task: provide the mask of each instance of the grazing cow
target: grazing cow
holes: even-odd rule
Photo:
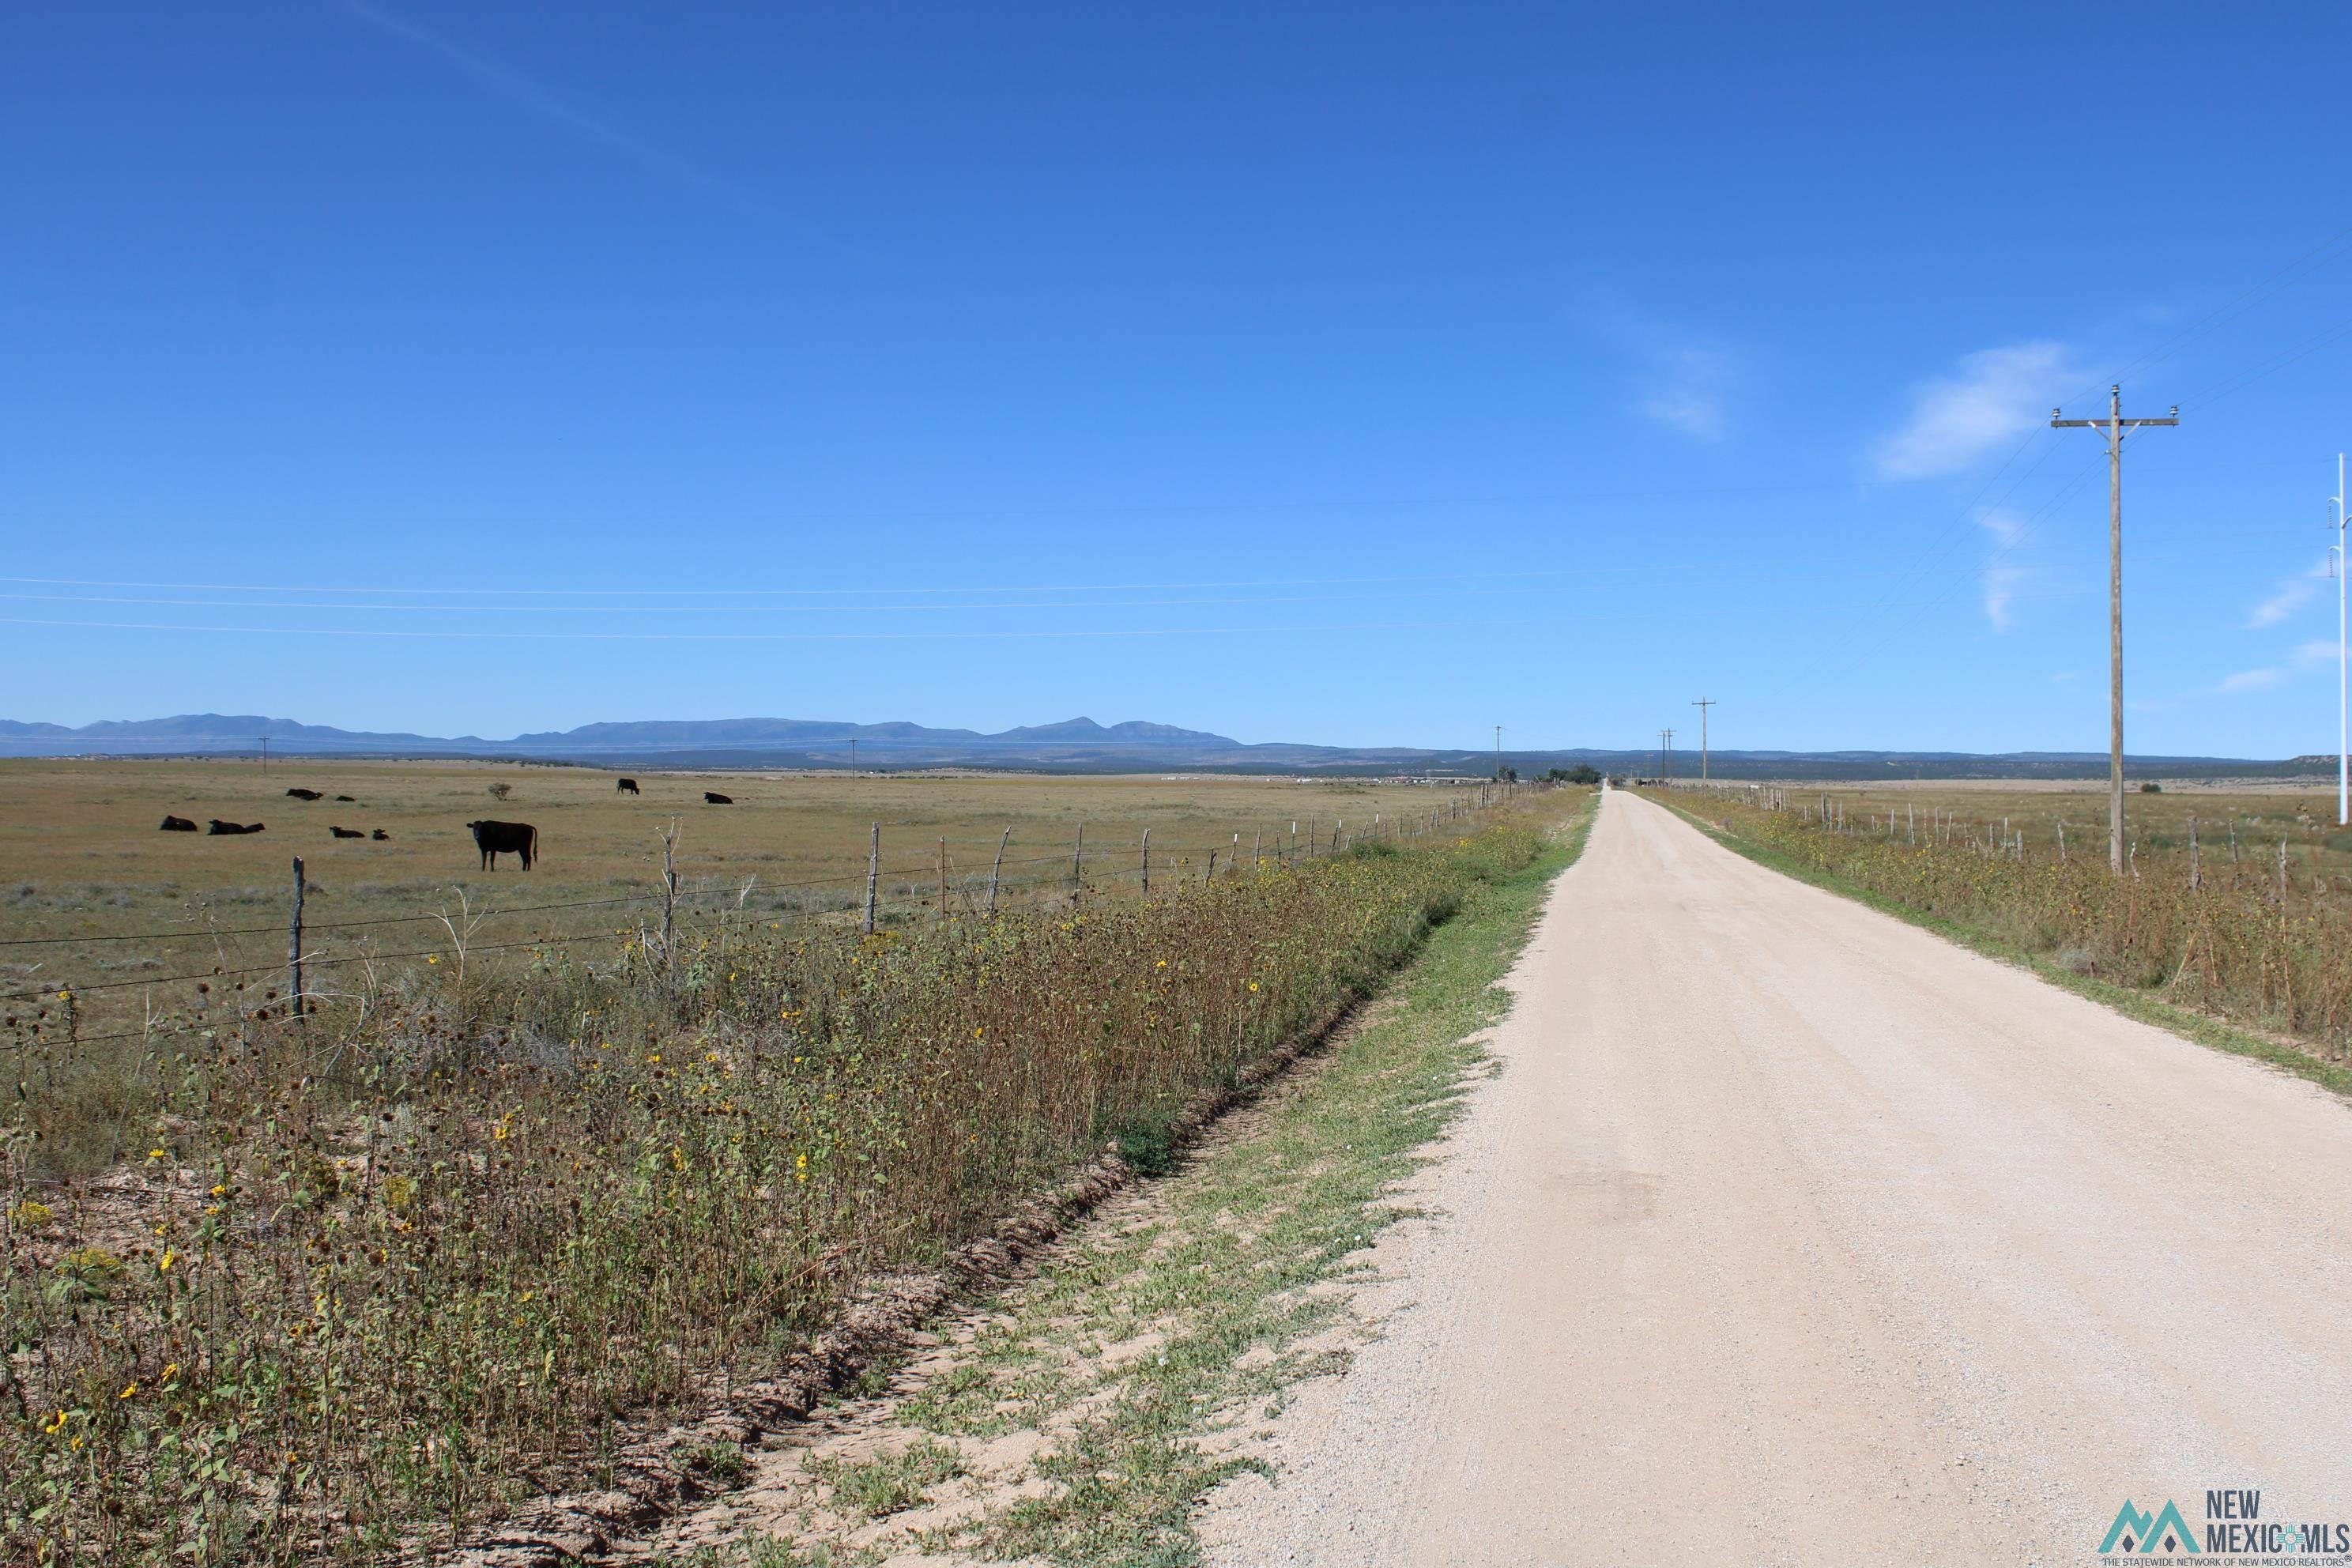
[[[483,869],[494,871],[496,856],[500,853],[514,853],[520,856],[523,871],[529,871],[537,854],[537,834],[532,825],[488,820],[478,820],[467,823],[480,851]]]
[[[285,792],[288,796],[306,801],[315,801],[323,798],[322,792],[299,787],[290,787]]]
[[[193,833],[198,831],[197,826],[194,821],[167,814],[161,825],[160,830],[167,832],[184,832]]]
[[[624,777],[616,779],[616,793],[626,793],[632,795],[638,795],[640,792],[639,786],[635,779]]]
[[[223,821],[219,819],[209,819],[206,831],[209,836],[233,836],[255,834],[264,831],[266,825],[262,823],[243,825]]]
[[[706,791],[704,796],[706,803],[715,805],[734,805],[732,797],[719,793]]]
[[[388,841],[391,837],[386,830],[379,827],[373,830],[370,836],[373,841]]]
[[[366,836],[362,830],[346,829],[339,826],[331,826],[331,833],[333,837],[339,839],[361,839]]]

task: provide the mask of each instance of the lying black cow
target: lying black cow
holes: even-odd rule
[[[209,819],[206,831],[209,836],[233,836],[255,834],[264,831],[266,825],[258,822],[248,825],[243,825],[223,821],[219,819]]]
[[[354,798],[347,795],[338,795],[334,798],[337,803],[350,803],[356,804]]]
[[[387,841],[391,837],[386,830],[380,828],[373,829],[370,837],[374,841]]]
[[[299,787],[289,787],[285,793],[289,797],[309,801],[316,801],[323,798],[322,792]]]
[[[716,805],[730,805],[734,804],[731,796],[718,793],[706,791],[704,796],[706,803]]]
[[[529,871],[537,854],[536,828],[531,825],[488,820],[479,820],[467,823],[481,853],[483,869],[494,871],[496,856],[501,852],[520,855],[522,869]]]
[[[331,826],[331,833],[333,837],[339,839],[360,839],[367,837],[362,830],[346,829],[339,826]]]
[[[616,778],[616,793],[626,793],[635,796],[640,794],[639,785],[634,778]]]
[[[169,832],[184,832],[193,833],[198,831],[197,826],[194,821],[168,814],[163,820],[160,830]]]

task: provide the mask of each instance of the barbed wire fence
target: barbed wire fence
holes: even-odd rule
[[[1515,787],[1498,783],[1402,815],[1383,809],[1369,822],[1296,816],[1231,830],[1218,842],[1154,849],[1149,826],[1133,844],[1087,844],[1080,823],[1068,847],[1015,845],[1011,826],[1001,834],[985,872],[958,868],[943,836],[926,860],[884,866],[882,824],[872,825],[866,866],[822,876],[763,883],[755,875],[734,884],[681,888],[673,866],[643,893],[474,910],[458,884],[459,906],[345,920],[304,921],[301,858],[297,857],[285,923],[221,927],[204,921],[135,931],[0,938],[0,953],[142,943],[210,942],[220,962],[164,975],[49,980],[0,991],[0,1004],[61,1005],[65,1016],[6,1017],[20,1044],[63,1040],[83,1045],[146,1037],[190,1026],[157,1021],[153,993],[188,986],[207,996],[217,982],[236,995],[263,976],[285,975],[284,995],[271,986],[257,1008],[239,1007],[243,1016],[334,1000],[310,980],[344,968],[528,951],[537,954],[635,942],[663,967],[672,963],[684,938],[743,918],[856,921],[868,934],[920,922],[992,918],[1006,906],[1081,905],[1091,898],[1117,896],[1132,883],[1139,897],[1150,897],[1156,870],[1163,896],[1263,866],[1280,868],[1319,860],[1370,844],[1418,843],[1479,816],[1516,795]],[[470,940],[485,924],[590,910],[629,910],[636,921],[592,930],[547,930],[483,943]],[[83,997],[142,991],[148,1020],[140,1028],[80,1033]],[[340,951],[348,932],[361,944],[393,928],[438,925],[447,940],[386,952],[372,947]],[[271,935],[289,938],[283,961],[232,963],[227,944]],[[1014,847],[1040,852],[1007,857]]]

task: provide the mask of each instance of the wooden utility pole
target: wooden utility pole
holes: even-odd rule
[[[2124,742],[2120,462],[2126,430],[2144,427],[2178,426],[2178,405],[2168,417],[2126,419],[2120,413],[2120,388],[2111,385],[2110,414],[2105,419],[2066,419],[2053,407],[2052,427],[2084,427],[2105,433],[2110,462],[2110,626],[2111,690],[2110,867],[2119,876],[2125,868],[2124,782]]]
[[[1702,783],[1709,780],[1708,749],[1708,710],[1718,703],[1714,700],[1696,700],[1692,705],[1700,707],[1702,713]]]

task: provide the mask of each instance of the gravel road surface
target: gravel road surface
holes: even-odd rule
[[[2261,1489],[2260,1521],[2352,1520],[2352,1110],[2310,1085],[2137,1024],[1919,931],[1743,860],[1651,802],[1611,793],[1582,861],[1564,876],[1513,982],[1519,1002],[1492,1043],[1500,1066],[1415,1196],[1433,1211],[1379,1250],[1387,1279],[1367,1300],[1385,1328],[1348,1375],[1313,1386],[1276,1426],[1279,1479],[1244,1479],[1220,1492],[1203,1530],[1217,1563],[1395,1564],[2091,1563],[2125,1500],[2154,1512],[2172,1499],[2203,1546],[2208,1489]]]

